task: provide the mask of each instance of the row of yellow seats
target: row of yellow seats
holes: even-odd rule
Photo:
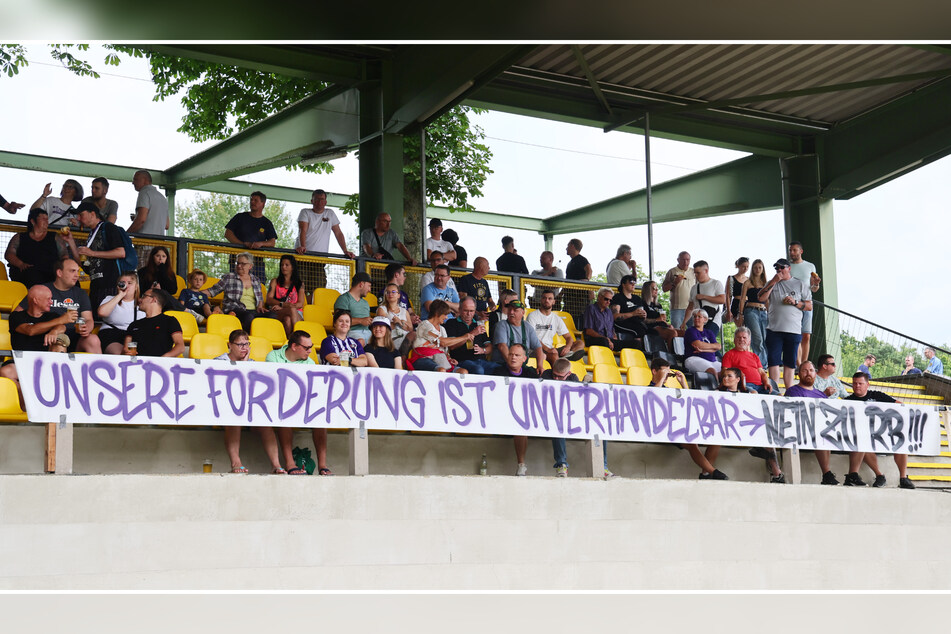
[[[628,373],[630,368],[640,367],[649,370],[650,366],[643,351],[636,349],[628,348],[620,350],[620,365],[616,359],[614,351],[605,346],[594,345],[587,348],[587,353],[588,361],[586,365],[587,369],[592,370],[598,364],[604,364],[613,366],[618,369],[622,373]]]
[[[194,333],[190,339],[188,357],[196,359],[212,359],[228,352],[228,339],[232,329],[225,331],[220,330]],[[286,336],[280,345],[276,345],[273,339],[255,334],[255,324],[259,319],[263,322],[272,322],[280,327],[282,338],[284,333],[283,327],[278,320],[266,318],[258,318],[252,321],[252,333],[249,337],[250,347],[250,356],[253,360],[264,362],[269,351],[286,344]],[[314,346],[311,350],[310,357],[319,364],[319,350],[320,344],[327,335],[325,330],[321,324],[302,320],[296,323],[296,329],[306,332],[310,335]],[[240,328],[240,322],[237,327]]]
[[[621,378],[620,368],[615,364],[599,363],[594,365],[593,376],[593,381],[597,383],[606,383],[620,385],[625,384],[625,380]],[[647,368],[635,366],[627,368],[627,375],[626,384],[633,386],[646,386],[650,384],[652,379],[652,372]],[[674,388],[680,388],[682,387],[676,378],[670,377],[665,381],[665,387]]]

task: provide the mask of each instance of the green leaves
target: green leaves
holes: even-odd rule
[[[0,71],[5,72],[10,78],[17,74],[20,68],[30,65],[25,56],[25,50],[22,45],[10,44],[0,44]]]

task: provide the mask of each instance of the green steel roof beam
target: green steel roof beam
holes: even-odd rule
[[[832,131],[816,138],[823,198],[848,199],[910,171],[951,153],[951,109],[947,108],[951,100],[951,80],[944,80],[923,88],[843,124]]]
[[[401,134],[414,133],[460,102],[470,93],[495,78],[517,61],[533,50],[535,46],[517,45],[416,45],[400,48],[392,64],[394,75],[391,83],[397,95],[396,106],[385,127],[389,132]]]
[[[514,215],[480,211],[466,212],[450,212],[447,207],[427,206],[426,217],[430,219],[435,217],[441,219],[444,223],[455,221],[464,223],[510,229],[517,229],[541,232],[545,229],[545,220]]]
[[[652,188],[652,215],[655,223],[781,208],[783,203],[779,163],[774,157],[750,156],[684,177],[657,185]],[[646,224],[646,190],[640,190],[550,217],[544,221],[543,234],[559,234]]]
[[[613,116],[612,108],[602,92],[598,81],[591,70],[579,45],[571,45],[571,49],[589,84],[596,97],[601,104],[608,116]]]
[[[256,124],[166,170],[170,183],[179,188],[194,188],[202,184],[313,159],[355,146],[359,141],[359,99],[356,89],[334,87],[302,100]]]
[[[134,172],[139,169],[148,169],[153,179],[153,183],[158,186],[165,186],[168,182],[163,171],[139,167],[133,167],[76,160],[48,156],[18,153],[0,150],[0,167],[4,167],[90,178],[102,177],[119,182],[131,182]]]
[[[158,53],[218,64],[233,66],[292,77],[348,85],[352,85],[364,80],[363,62],[306,46],[281,45],[184,44],[180,45],[153,45],[145,47]]]

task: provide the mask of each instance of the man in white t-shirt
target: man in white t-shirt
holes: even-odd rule
[[[339,220],[334,211],[326,206],[327,194],[323,189],[315,189],[312,195],[312,207],[302,209],[298,217],[299,234],[295,242],[295,251],[302,255],[308,252],[329,253],[330,236],[333,234],[343,254],[352,259],[357,256],[347,248],[345,238],[339,226]],[[301,260],[298,263],[299,271],[305,284],[305,288],[326,287],[325,264]]]
[[[135,205],[135,217],[127,231],[131,233],[142,233],[156,235],[164,235],[169,226],[168,202],[165,196],[161,194],[153,184],[151,174],[145,170],[138,170],[133,175],[132,184],[138,195]]]
[[[817,274],[817,270],[814,264],[803,260],[803,248],[800,241],[791,241],[788,246],[790,276],[801,281],[810,288],[811,293],[816,293],[819,289],[821,280]],[[812,326],[812,310],[802,311],[802,338],[799,350],[798,365],[809,359]]]
[[[441,238],[443,229],[442,221],[437,218],[432,218],[429,222],[430,237],[426,238],[425,243],[425,249],[428,260],[432,252],[437,251],[442,253],[447,264],[456,259],[457,255],[453,244]]]
[[[551,289],[546,289],[542,291],[540,307],[529,314],[526,318],[527,324],[535,329],[537,337],[541,343],[547,360],[552,364],[559,358],[567,357],[572,360],[580,360],[584,355],[584,343],[574,338],[561,317],[553,312],[555,301],[555,292]],[[567,342],[559,348],[554,347],[554,334],[561,335]]]
[[[686,315],[692,315],[697,308],[709,309],[708,314],[715,311],[707,325],[706,329],[718,332],[722,326],[722,316],[726,298],[724,286],[722,282],[709,276],[708,263],[703,260],[695,262],[693,269],[696,283],[691,287],[686,311]],[[679,328],[684,329],[688,328],[686,317]]]
[[[634,275],[636,279],[636,263],[632,258],[632,250],[630,246],[622,243],[618,248],[615,259],[609,262],[606,269],[607,282],[607,286],[617,288],[621,282],[621,278],[627,275]]]

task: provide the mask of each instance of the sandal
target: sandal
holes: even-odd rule
[[[272,471],[272,474],[287,474],[287,472],[285,469],[278,467]]]
[[[334,475],[332,471],[330,469],[325,467],[326,468],[319,468],[318,472],[320,476],[332,476]]]
[[[296,467],[286,472],[289,475],[308,475],[306,469],[300,467]]]
[[[247,468],[243,466],[239,467],[233,467],[231,471],[231,473],[236,474],[248,474],[249,472]]]

